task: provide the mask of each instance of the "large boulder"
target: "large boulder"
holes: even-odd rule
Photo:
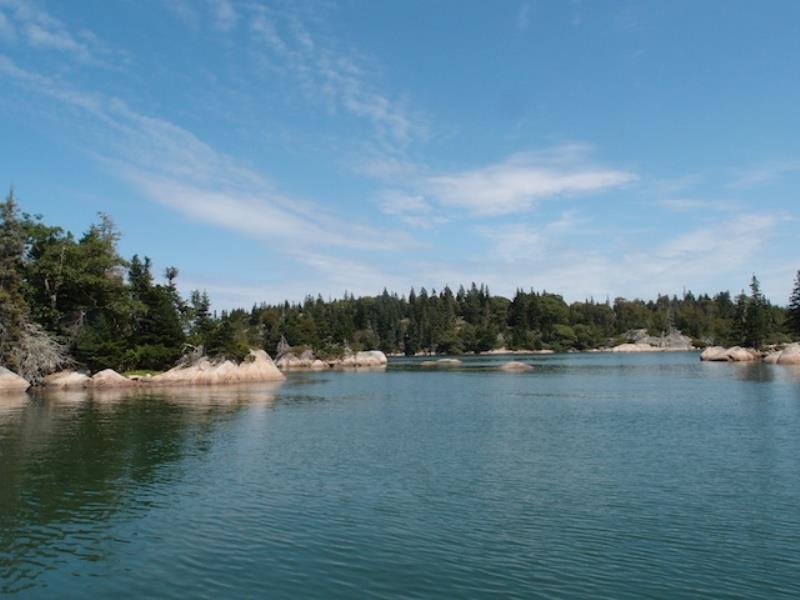
[[[381,351],[374,350],[372,351],[362,351],[355,353],[346,348],[342,356],[338,359],[331,362],[331,366],[348,368],[359,367],[381,367],[386,365],[388,361],[386,355]]]
[[[239,382],[252,383],[257,382],[282,381],[286,378],[279,370],[267,353],[263,350],[251,350],[250,356],[250,360],[240,363],[235,370],[235,376]]]
[[[251,383],[275,381],[283,381],[285,377],[264,350],[251,350],[249,357],[238,365],[230,361],[214,363],[204,358],[189,366],[176,367],[164,373],[150,378],[149,383],[157,385],[208,385],[238,383]]]
[[[714,346],[705,349],[701,354],[700,359],[704,361],[729,362],[749,362],[761,360],[761,354],[757,351],[751,348],[744,348],[737,346],[726,348],[719,346]]]
[[[316,359],[311,349],[306,348],[300,355],[299,357],[290,351],[284,352],[276,362],[276,366],[281,369],[309,369],[314,368],[314,364]]]
[[[293,369],[302,367],[302,363],[299,357],[297,357],[294,353],[290,352],[286,352],[276,361],[276,366],[281,369]]]
[[[136,382],[122,375],[111,369],[106,369],[94,374],[91,378],[89,385],[94,388],[108,388],[125,387],[135,385]]]
[[[783,348],[782,350],[776,351],[770,354],[765,358],[765,362],[773,364],[790,365],[800,365],[800,343],[792,343]]]
[[[361,367],[375,367],[384,366],[388,363],[387,358],[382,351],[372,350],[374,351],[362,351],[355,354],[355,365]]]
[[[0,393],[9,392],[23,392],[31,386],[28,381],[4,367],[0,366]]]
[[[57,389],[74,389],[86,387],[91,379],[85,374],[69,370],[64,370],[59,372],[51,374],[45,377],[43,384],[44,388]]]

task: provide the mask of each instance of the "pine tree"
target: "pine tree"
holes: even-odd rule
[[[21,224],[18,217],[18,208],[12,189],[8,194],[5,201],[0,204],[0,363],[13,370],[17,370],[19,366],[13,351],[23,335],[27,321],[28,308],[23,293],[23,264],[24,238]]]
[[[746,306],[745,317],[744,321],[745,345],[755,348],[759,348],[763,346],[768,337],[771,332],[771,319],[769,303],[763,295],[760,289],[760,283],[754,274],[750,286],[751,292],[749,300]]]
[[[788,330],[791,335],[796,338],[800,338],[800,269],[796,275],[794,287],[790,297],[787,311],[786,324]]]

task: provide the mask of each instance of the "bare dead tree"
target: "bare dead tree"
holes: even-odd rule
[[[50,335],[40,326],[34,323],[27,323],[19,342],[12,351],[15,361],[18,366],[18,374],[33,385],[40,383],[48,374],[55,372],[67,366],[71,363],[66,347]]]

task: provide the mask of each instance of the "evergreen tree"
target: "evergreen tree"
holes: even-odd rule
[[[22,227],[19,218],[19,212],[13,190],[10,190],[4,202],[0,203],[0,363],[13,370],[17,370],[19,366],[14,353],[15,346],[19,343],[23,335],[27,321],[28,309],[23,293],[23,264],[24,240]]]
[[[790,297],[786,315],[786,327],[790,335],[797,339],[800,338],[800,269],[796,275],[794,286]]]
[[[771,317],[769,304],[760,289],[760,283],[754,274],[750,286],[751,292],[749,300],[746,305],[744,324],[744,341],[745,345],[755,348],[761,348],[764,344],[771,332]]]

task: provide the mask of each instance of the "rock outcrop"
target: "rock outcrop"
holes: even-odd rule
[[[520,372],[531,371],[535,368],[531,365],[520,361],[511,361],[501,365],[500,369],[504,371],[511,372]]]
[[[137,382],[122,375],[111,369],[105,369],[93,375],[89,383],[90,387],[98,389],[103,388],[115,388],[132,386]]]
[[[238,365],[230,361],[225,361],[221,363],[213,363],[205,358],[189,366],[176,367],[164,373],[155,376],[147,380],[148,385],[207,385],[237,383],[253,383],[285,380],[284,376],[264,350],[251,350],[249,357]]]
[[[298,356],[291,352],[286,352],[275,362],[276,366],[281,369],[296,369],[310,366],[310,363],[304,365]]]
[[[91,378],[85,374],[69,370],[64,370],[46,376],[43,382],[43,387],[51,389],[76,389],[86,387]]]
[[[751,348],[744,348],[737,346],[726,348],[719,346],[713,346],[705,349],[701,354],[699,358],[703,361],[720,362],[751,362],[761,360],[761,354],[757,351]]]
[[[374,351],[361,351],[356,353],[354,359],[354,364],[351,366],[362,367],[379,367],[387,365],[387,358],[382,351],[372,350]],[[342,365],[346,367],[351,365]]]
[[[538,355],[543,354],[554,354],[554,350],[548,349],[539,350],[523,349],[511,350],[503,346],[495,349],[480,352],[479,355],[499,355],[508,354],[529,355],[534,354]]]
[[[329,368],[381,367],[387,365],[387,357],[382,351],[365,351],[354,353],[347,347],[341,357],[325,361],[316,358],[310,349],[304,350],[299,357],[290,352],[284,353],[276,362],[277,367],[283,370],[301,369],[320,370]]]
[[[664,352],[666,349],[658,347],[645,343],[624,343],[611,348],[611,352],[620,352],[624,353],[635,352]]]
[[[780,350],[770,353],[764,360],[768,363],[772,364],[791,365],[800,365],[800,343],[792,343]]]
[[[694,349],[691,338],[682,334],[679,330],[672,330],[667,334],[660,336],[650,336],[645,328],[627,331],[623,336],[628,342],[616,346],[611,349],[612,352],[647,352],[690,351]]]
[[[31,386],[28,381],[4,367],[0,366],[0,393],[9,392],[23,392]]]

